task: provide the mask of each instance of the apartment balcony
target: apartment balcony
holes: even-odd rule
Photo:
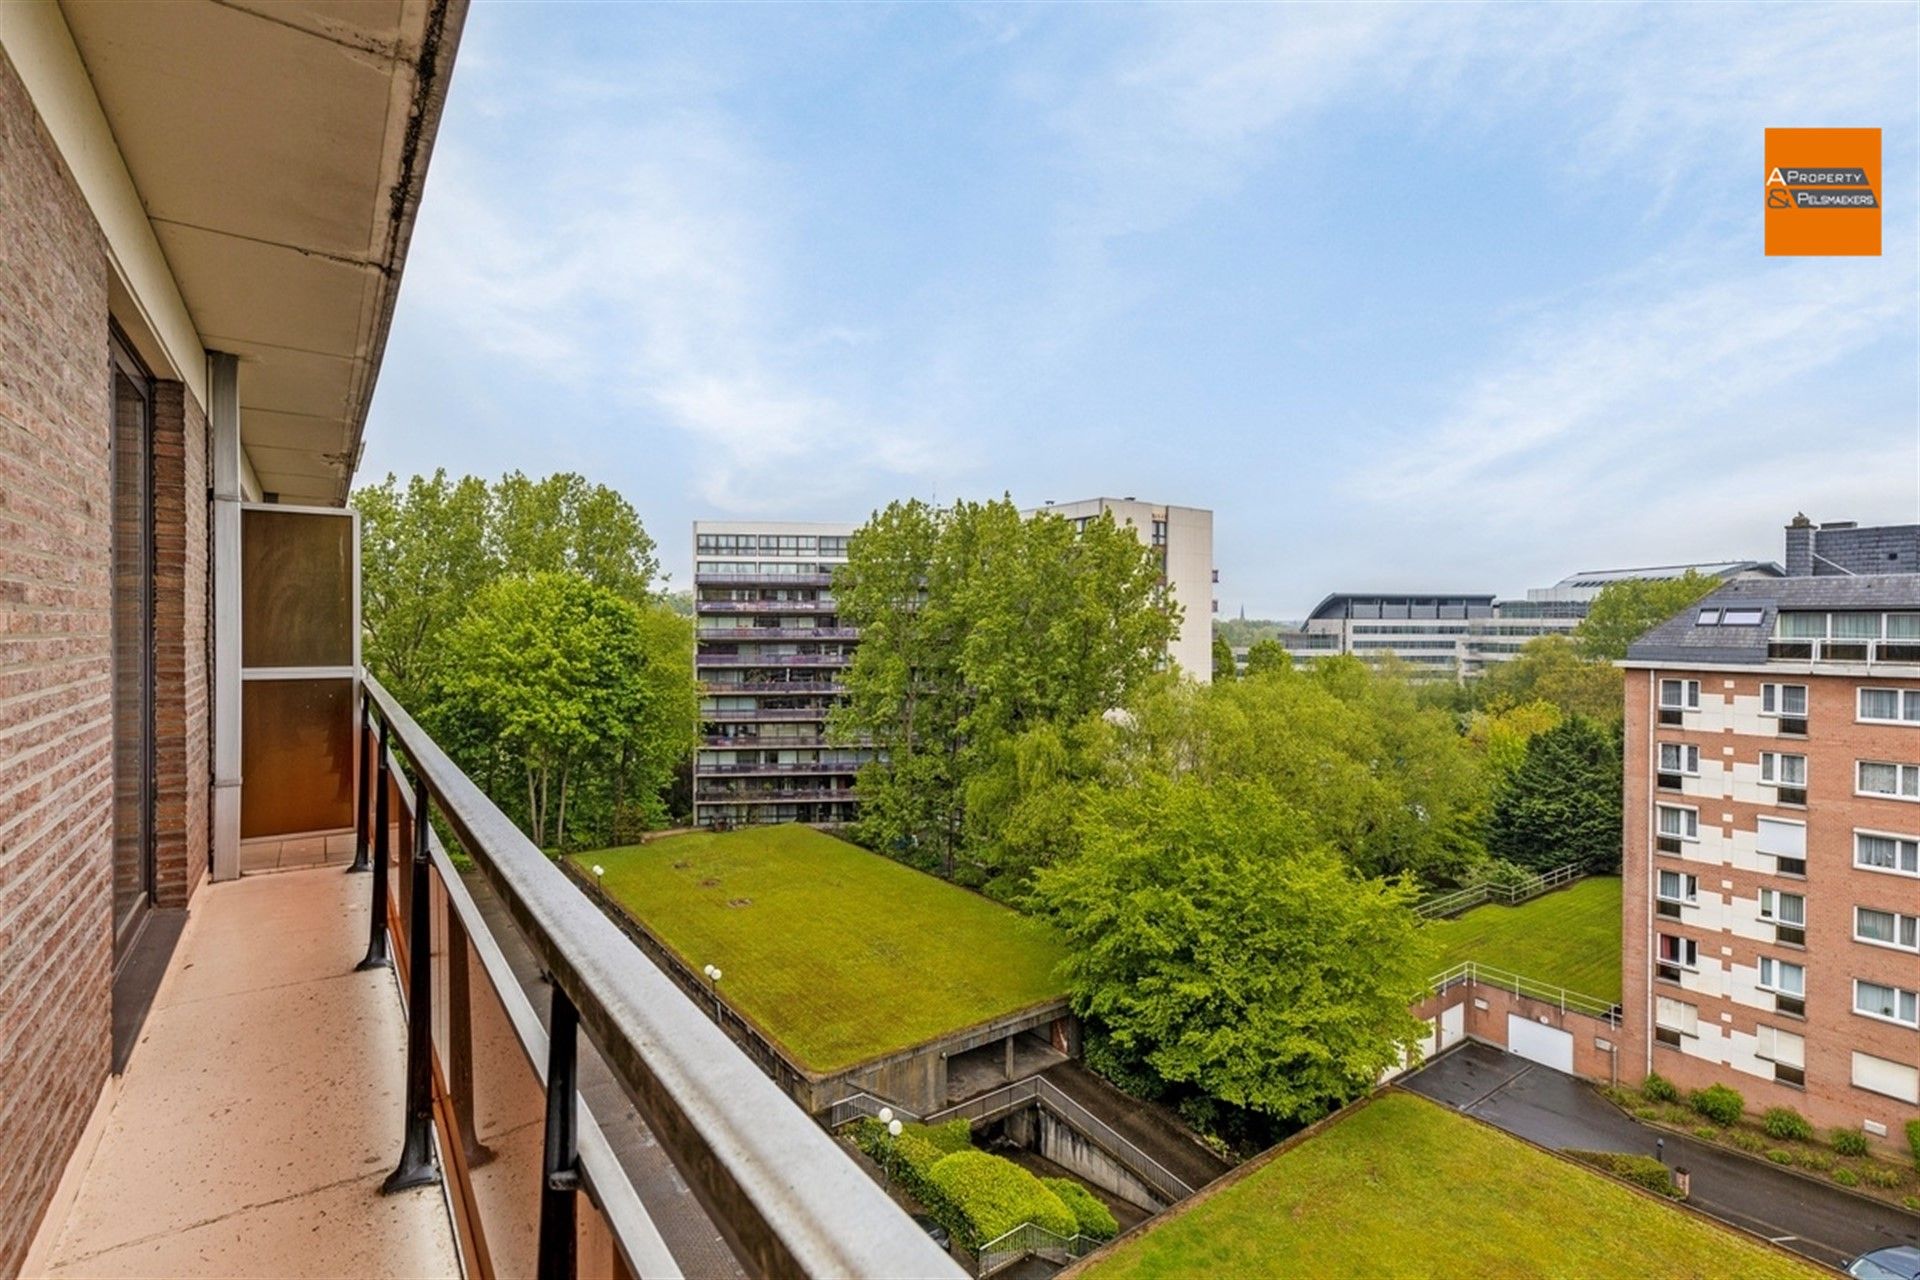
[[[780,627],[772,628],[737,627],[727,628],[698,629],[695,634],[698,642],[717,641],[829,640],[858,640],[859,629],[848,627],[818,628],[798,628]]]
[[[833,612],[837,610],[837,603],[831,598],[811,600],[713,601],[696,599],[695,610],[697,614],[791,614]]]
[[[824,735],[812,735],[804,737],[787,737],[731,736],[720,734],[704,734],[701,739],[702,746],[713,748],[751,750],[782,750],[862,747],[871,745],[871,738],[866,735],[850,735],[844,739],[830,738]]]
[[[695,588],[706,585],[727,586],[824,587],[832,585],[832,573],[756,573],[696,573],[694,580]]]
[[[1860,665],[1920,665],[1920,640],[1785,639],[1776,638],[1768,643],[1769,660]]]
[[[822,776],[851,776],[857,773],[861,765],[852,763],[815,763],[726,764],[697,763],[694,770],[696,779],[709,776],[768,776],[791,775]]]
[[[845,685],[836,681],[804,680],[787,681],[777,680],[762,680],[731,683],[708,681],[703,684],[702,691],[707,696],[754,695],[839,695],[846,693]],[[756,713],[753,718],[760,719],[770,718],[767,713]]]
[[[854,789],[818,788],[795,788],[782,790],[770,789],[732,790],[709,789],[696,791],[695,799],[698,804],[772,804],[796,802],[834,801],[856,802],[859,796]]]
[[[836,653],[774,655],[738,654],[717,654],[701,652],[696,654],[696,667],[733,667],[766,668],[834,666],[841,667],[851,664],[853,656],[852,652]]]
[[[696,1275],[959,1276],[948,1256],[514,825],[371,678],[357,729],[349,734],[358,875],[335,866],[255,876],[203,888],[98,1141],[43,1259],[49,1275],[662,1276]],[[421,815],[430,811],[455,838],[450,849]],[[316,777],[331,768],[316,743]]]
[[[825,722],[830,710],[823,708],[728,710],[710,710],[701,712],[702,721],[708,723],[817,722]]]

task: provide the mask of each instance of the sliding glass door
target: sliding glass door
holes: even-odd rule
[[[112,536],[111,559],[112,588],[111,621],[113,744],[113,917],[115,962],[125,954],[145,918],[153,887],[154,821],[153,599],[154,595],[152,440],[153,384],[150,375],[116,332],[110,340]]]

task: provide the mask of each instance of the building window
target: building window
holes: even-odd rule
[[[1920,766],[1871,761],[1858,761],[1856,790],[1859,794],[1883,796],[1906,799],[1920,799]]]
[[[1776,635],[1783,639],[1824,639],[1827,635],[1827,614],[1819,612],[1799,612],[1787,611],[1779,613],[1776,623]]]
[[[1698,809],[1660,804],[1657,808],[1658,847],[1662,852],[1679,853],[1682,841],[1698,841]]]
[[[1806,872],[1805,854],[1806,842],[1806,828],[1803,822],[1764,817],[1756,819],[1756,852],[1774,859],[1776,873],[1784,875],[1804,876]]]
[[[1858,719],[1862,721],[1885,723],[1920,723],[1920,690],[1904,690],[1892,688],[1863,687],[1858,690]]]
[[[1676,920],[1682,916],[1682,907],[1697,905],[1697,876],[1665,870],[1660,870],[1657,877],[1656,906],[1657,915]]]
[[[1920,949],[1920,918],[1891,911],[1855,906],[1854,939],[1860,942],[1909,950]]]
[[[1694,939],[1660,933],[1657,938],[1657,976],[1665,981],[1680,982],[1682,971],[1691,971],[1697,969],[1697,943]]]
[[[1721,619],[1721,626],[1761,626],[1765,611],[1757,608],[1743,607],[1724,609]]]
[[[1895,1062],[1854,1050],[1852,1054],[1852,1084],[1858,1088],[1913,1104],[1920,1103],[1920,1069],[1908,1064]]]
[[[1805,946],[1805,899],[1803,895],[1764,888],[1759,891],[1759,916],[1762,921],[1772,923],[1775,927],[1776,940],[1787,945]]]
[[[1766,683],[1761,686],[1761,715],[1778,718],[1777,732],[1788,734],[1805,734],[1807,730],[1808,698],[1806,685]]]
[[[1911,990],[1855,979],[1853,1011],[1862,1016],[1899,1023],[1903,1025],[1920,1027],[1920,995]]]
[[[1799,1016],[1805,1016],[1805,970],[1803,966],[1763,955],[1758,962],[1758,988],[1773,994],[1776,1011]]]
[[[1699,772],[1699,747],[1693,744],[1659,743],[1659,772],[1697,776]]]
[[[1756,1041],[1755,1056],[1772,1064],[1776,1081],[1797,1086],[1804,1086],[1804,1038],[1798,1034],[1761,1024],[1756,1029]]]
[[[1882,619],[1879,613],[1834,613],[1832,617],[1832,634],[1834,639],[1851,640],[1877,640],[1881,638],[1882,628]]]
[[[1661,1043],[1677,1046],[1683,1037],[1698,1037],[1697,1009],[1695,1005],[1660,995],[1656,1001],[1656,1039]]]
[[[1863,869],[1909,875],[1920,875],[1920,841],[1912,837],[1855,831],[1855,866]]]
[[[1807,760],[1804,755],[1769,752],[1761,752],[1760,757],[1760,778],[1763,785],[1773,786],[1776,790],[1776,801],[1781,804],[1802,805],[1806,804]]]
[[[1663,714],[1662,723],[1677,723],[1677,720],[1668,720],[1666,713],[1698,709],[1700,705],[1700,686],[1698,680],[1662,679],[1659,688],[1659,706]]]

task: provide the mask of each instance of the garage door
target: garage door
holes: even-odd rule
[[[1439,1048],[1443,1050],[1458,1042],[1464,1035],[1464,1016],[1465,1008],[1463,1004],[1456,1004],[1442,1011],[1439,1024]]]
[[[1571,1033],[1538,1023],[1518,1015],[1509,1014],[1507,1022],[1509,1052],[1569,1074],[1573,1072],[1574,1040]]]

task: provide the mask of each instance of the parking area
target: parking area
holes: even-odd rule
[[[1841,1267],[1861,1253],[1896,1244],[1920,1245],[1920,1215],[1680,1134],[1648,1127],[1615,1107],[1586,1082],[1477,1041],[1467,1041],[1397,1082],[1403,1087],[1545,1147],[1619,1151],[1653,1155],[1662,1140],[1667,1164],[1687,1168],[1692,1176],[1691,1206],[1732,1225],[1760,1235],[1827,1265]]]

